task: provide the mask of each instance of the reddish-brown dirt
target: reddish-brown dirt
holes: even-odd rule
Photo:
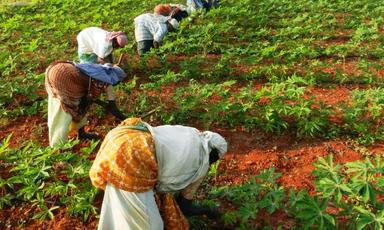
[[[282,173],[282,177],[277,181],[286,188],[292,188],[299,189],[304,188],[313,193],[313,188],[311,171],[314,169],[313,163],[320,157],[324,157],[331,153],[334,154],[335,161],[340,163],[362,159],[362,155],[353,148],[347,141],[342,139],[336,140],[307,139],[299,140],[290,134],[278,135],[270,134],[257,130],[247,132],[240,130],[232,130],[217,128],[212,129],[222,134],[227,140],[229,144],[229,150],[219,166],[219,175],[212,181],[212,185],[222,185],[239,184],[243,183],[252,176],[257,174],[264,169],[274,167],[277,171]],[[4,138],[8,134],[12,132],[13,136],[11,144],[14,148],[24,141],[31,138],[42,143],[42,145],[47,145],[47,130],[45,127],[45,119],[41,116],[34,116],[32,117],[21,117],[12,122],[12,125],[5,126],[0,133],[0,138]],[[92,218],[87,222],[83,223],[81,219],[67,216],[64,209],[60,209],[53,220],[48,220],[43,222],[33,221],[27,221],[27,226],[22,229],[94,229],[97,223],[97,219]],[[3,209],[0,213],[0,228],[19,229],[17,226],[23,226],[24,220],[28,220],[34,208],[29,206],[17,205],[16,208],[8,209]],[[277,213],[267,220],[278,223],[285,220],[291,221],[282,213]],[[375,153],[381,153],[384,149],[384,143],[377,143],[369,148]],[[96,122],[113,125],[117,123],[108,115],[106,119]],[[38,135],[34,134],[36,125],[43,125],[42,131]],[[95,127],[92,121],[90,129],[101,129]],[[100,207],[101,197],[96,206]],[[101,131],[100,134],[105,135],[107,131]]]
[[[314,168],[313,163],[320,157],[324,157],[332,153],[336,162],[341,163],[358,160],[363,158],[361,153],[345,139],[326,140],[320,139],[297,139],[294,134],[286,133],[282,135],[270,134],[257,129],[247,132],[240,129],[225,129],[212,126],[212,130],[221,133],[227,140],[229,144],[229,151],[219,165],[218,176],[209,183],[213,185],[222,185],[241,184],[248,180],[251,176],[256,175],[262,170],[273,167],[283,174],[278,181],[284,188],[306,189],[313,193],[314,189],[311,172]],[[98,220],[93,217],[87,222],[83,223],[81,219],[67,216],[64,208],[57,211],[54,219],[41,222],[29,220],[34,207],[28,205],[18,204],[15,208],[1,209],[0,214],[0,229],[95,229]],[[12,133],[11,147],[17,148],[26,140],[38,141],[43,147],[48,145],[46,118],[40,114],[35,116],[25,117],[19,117],[9,121],[0,129],[0,141]],[[348,102],[350,98],[350,92],[357,87],[338,86],[332,89],[327,89],[314,87],[308,88],[306,95],[314,97],[316,102],[323,102],[328,105],[335,105],[341,102]],[[118,124],[109,114],[104,118],[90,117],[90,124],[86,129],[94,131],[103,136],[107,133],[108,129]],[[284,213],[277,213],[267,221],[278,223],[290,222]],[[377,143],[369,148],[373,154],[384,154],[384,143]],[[165,98],[172,94],[174,86],[170,86],[159,96]],[[201,128],[199,124],[190,123],[189,125]],[[96,206],[100,207],[101,197],[97,202]],[[261,84],[257,84],[254,88],[260,88]],[[264,219],[262,212],[259,218]],[[355,69],[351,66],[347,65],[351,70]],[[331,69],[327,69],[328,73],[332,73]],[[226,211],[224,206],[221,211]]]
[[[10,146],[16,147],[23,143],[24,141],[29,140],[37,141],[41,143],[41,145],[46,146],[48,145],[47,132],[48,132],[46,124],[46,119],[43,118],[42,115],[34,115],[36,116],[24,117],[19,117],[13,120],[7,121],[8,124],[1,128],[0,133],[0,140],[5,139],[9,134],[13,134],[10,141]]]
[[[269,135],[261,133],[247,133],[238,131],[236,134],[232,133],[222,132],[227,139],[230,146],[229,151],[220,166],[220,174],[215,182],[221,185],[230,184],[238,184],[247,181],[251,176],[256,175],[263,170],[273,167],[283,174],[279,181],[285,188],[294,188],[299,189],[304,188],[313,192],[312,178],[311,173],[314,168],[313,163],[320,157],[325,157],[329,154],[333,153],[336,163],[343,163],[358,160],[362,158],[361,154],[357,152],[344,140],[312,140],[314,139],[297,141],[294,137],[287,134],[282,136]]]

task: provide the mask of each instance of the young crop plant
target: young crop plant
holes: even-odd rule
[[[161,87],[164,86],[168,86],[174,83],[176,83],[185,79],[188,75],[188,71],[184,71],[181,73],[176,73],[172,71],[169,70],[164,74],[151,75],[149,78],[153,81],[152,82],[144,84],[140,87],[143,89],[152,90],[157,90],[161,91]]]
[[[297,83],[303,84],[309,84],[306,80],[298,78],[289,78],[286,82],[270,84],[263,96],[264,98],[268,98],[268,102],[261,108],[261,112],[259,114],[263,121],[263,128],[267,131],[280,133],[285,130],[293,124],[296,126],[298,136],[316,136],[323,132],[324,128],[328,127],[327,117],[329,113],[327,108],[321,105],[321,110],[316,108],[312,99],[303,98],[306,88],[298,85]]]
[[[230,87],[237,82],[235,81],[226,81],[222,83],[214,84],[202,84],[191,78],[188,87],[181,87],[176,90],[172,98],[177,106],[178,110],[177,111],[173,111],[171,115],[176,122],[182,122],[191,119],[192,117],[196,117],[202,120],[209,127],[210,124],[214,122],[220,123],[225,121],[225,116],[227,112],[233,112],[229,109],[231,108],[230,96],[231,98]],[[215,101],[213,104],[211,100]]]
[[[383,140],[382,130],[383,124],[384,105],[384,101],[382,96],[384,92],[382,88],[375,88],[377,89],[357,90],[352,91],[352,106],[344,108],[344,114],[345,124],[343,128],[351,132],[357,132],[359,142],[366,144],[371,144],[378,140]]]
[[[8,193],[7,190],[10,187],[12,187],[12,183],[11,185],[4,176],[5,175],[1,175],[0,178],[0,209],[4,209],[3,208],[12,204],[12,200],[15,198],[13,194]],[[0,163],[4,155],[7,154],[9,151],[9,146],[12,135],[11,134],[6,137],[8,138],[3,139],[1,143],[0,144]],[[0,169],[4,167],[6,165],[1,165]]]
[[[114,56],[126,55],[128,64],[125,69],[130,80],[116,86],[118,103],[129,116],[142,115],[156,107],[158,112],[147,118],[157,124],[194,124],[200,129],[215,128],[223,129],[233,135],[239,130],[246,131],[259,143],[265,138],[253,135],[260,133],[278,138],[283,133],[300,142],[302,138],[352,139],[360,144],[368,145],[384,140],[383,62],[384,52],[383,18],[384,1],[372,0],[351,1],[307,0],[221,0],[219,7],[206,12],[201,10],[181,21],[178,31],[167,34],[161,47],[153,50],[143,57],[137,57],[133,18],[145,12],[152,12],[155,5],[166,1],[118,0],[110,1],[36,0],[20,6],[0,5],[0,135],[12,130],[35,115],[46,116],[47,110],[46,93],[44,89],[44,71],[51,62],[62,60],[78,61],[76,35],[85,27],[96,26],[111,31],[125,31],[130,42],[125,48],[114,51]],[[204,184],[202,192],[216,199],[203,202],[226,202],[230,206],[219,207],[230,211],[224,215],[224,228],[239,229],[382,229],[384,211],[383,196],[384,182],[382,162],[366,150],[367,159],[350,163],[336,163],[340,159],[338,155],[321,158],[316,162],[313,183],[315,190],[287,191],[279,184],[279,174],[271,169],[243,184],[216,188],[210,193],[211,183]],[[77,142],[67,142],[59,149],[42,147],[42,134],[46,133],[46,123],[30,124],[33,142],[20,143],[24,137],[18,136],[11,142],[11,135],[0,142],[0,185],[0,208],[3,214],[17,206],[27,207],[25,216],[39,220],[49,219],[65,210],[69,215],[80,216],[84,223],[97,217],[96,196],[102,194],[89,183],[88,172],[97,142],[79,146]],[[105,118],[105,113],[98,105],[94,112],[101,130],[105,131],[117,123]],[[324,88],[338,91],[339,87],[351,93],[335,105],[331,99],[339,95],[317,95]],[[198,229],[221,228],[203,218],[199,218],[199,223],[190,226]],[[216,166],[207,175],[214,184],[222,182]],[[287,217],[289,224],[278,227],[274,220],[281,215]],[[29,219],[17,221],[28,229]],[[177,0],[172,3],[185,4],[185,0]],[[0,228],[9,226],[0,222]]]
[[[304,193],[304,196],[296,203],[297,207],[296,206],[297,211],[295,217],[302,222],[303,229],[335,229],[335,218],[331,215],[327,213],[327,209],[329,200],[325,198],[323,200],[317,196],[311,197],[308,193]]]
[[[237,210],[225,214],[223,218],[225,223],[232,225],[238,225],[238,229],[246,229],[255,228],[257,225],[255,221],[258,214],[261,210],[264,210],[270,214],[283,207],[283,201],[285,190],[275,182],[281,175],[272,168],[262,172],[257,176],[251,178],[249,181],[242,185],[237,185],[215,188],[211,190],[210,195],[214,197],[218,197],[222,199],[227,199],[231,202],[239,207]]]
[[[315,194],[311,194],[306,190],[296,191],[292,188],[289,192],[275,182],[281,175],[272,168],[264,171],[257,176],[253,177],[247,182],[241,185],[233,185],[213,188],[209,192],[209,196],[218,199],[228,201],[236,207],[234,211],[226,213],[223,217],[224,223],[236,229],[254,229],[269,228],[277,225],[268,221],[269,217],[259,220],[258,216],[265,212],[272,216],[277,210],[287,214],[295,224],[294,229],[382,229],[384,222],[383,215],[384,203],[382,199],[384,192],[384,165],[381,155],[374,158],[367,158],[363,161],[358,161],[342,164],[335,163],[333,155],[329,154],[326,158],[320,158],[315,164],[314,174]]]
[[[377,199],[383,196],[384,192],[383,185],[383,174],[384,165],[382,159],[379,155],[374,159],[367,158],[363,161],[350,162],[343,165],[338,164],[334,164],[332,155],[328,155],[327,159],[320,158],[315,165],[317,169],[314,171],[316,188],[317,193],[320,198],[328,201],[328,205],[339,211],[333,217],[341,217],[346,219],[347,223],[336,223],[336,226],[348,226],[352,229],[381,229],[384,222],[383,215],[384,201]]]
[[[0,159],[2,163],[1,168],[5,166],[10,167],[10,175],[0,180],[0,192],[5,194],[0,200],[0,208],[16,205],[12,201],[15,199],[36,206],[35,213],[33,213],[33,219],[43,220],[47,218],[53,218],[57,209],[61,207],[67,207],[70,215],[82,216],[85,222],[92,215],[96,215],[96,208],[93,204],[98,190],[91,185],[88,175],[91,163],[88,159],[89,155],[94,151],[97,146],[97,142],[93,142],[88,146],[79,149],[79,153],[75,153],[71,152],[72,148],[79,142],[77,141],[67,142],[61,146],[61,150],[49,147],[44,148],[36,145],[31,142],[27,143],[20,149],[13,149],[9,147],[10,136],[3,141],[0,147]]]
[[[384,192],[384,188],[382,186],[382,177],[384,173],[384,164],[380,156],[377,156],[373,162],[367,157],[364,162],[357,161],[355,162],[350,162],[345,164],[346,168],[346,173],[354,176],[350,178],[349,186],[354,192],[362,197],[362,201],[366,203],[370,203],[374,206],[379,205],[384,205],[377,201],[377,195]]]
[[[314,164],[316,166],[316,170],[312,173],[319,178],[316,185],[319,193],[321,197],[326,198],[331,196],[335,197],[335,201],[339,204],[342,200],[343,193],[347,194],[351,194],[352,190],[345,184],[346,178],[340,174],[341,169],[341,165],[337,164],[335,165],[333,161],[333,155],[329,155],[326,159],[322,158],[319,158],[318,162]]]

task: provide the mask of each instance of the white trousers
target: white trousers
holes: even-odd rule
[[[104,195],[99,221],[98,230],[163,230],[164,228],[162,219],[155,201],[153,189],[147,192],[139,193],[127,192],[116,188],[110,184],[107,184]]]
[[[64,111],[61,107],[61,103],[59,99],[48,95],[48,123],[49,141],[49,145],[52,147],[60,144],[67,141],[69,131],[72,129],[78,129],[82,127],[86,124],[86,118],[77,124],[72,123],[72,118],[70,114]]]

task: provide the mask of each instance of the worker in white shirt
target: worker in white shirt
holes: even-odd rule
[[[150,13],[146,13],[140,15],[134,19],[135,27],[135,38],[137,43],[137,47],[138,53],[141,56],[147,52],[152,48],[158,48],[162,43],[162,41],[166,34],[173,31],[177,29],[179,25],[178,21],[176,19],[157,14]]]
[[[82,30],[77,36],[78,48],[78,52],[79,58],[81,63],[112,63],[113,61],[112,50],[119,48],[123,48],[128,42],[127,37],[124,32],[120,31],[114,32],[116,31],[109,32],[103,29],[96,27],[89,27]]]
[[[120,31],[114,31],[110,32],[100,28],[96,27],[89,27],[82,30],[77,36],[78,48],[78,52],[80,63],[98,63],[102,64],[107,63],[113,63],[113,50],[119,48],[123,48],[128,42],[127,37],[124,32]],[[106,108],[105,109],[119,119],[123,120],[127,117],[117,108],[116,101],[116,96],[111,84],[105,89],[108,102],[107,105],[98,103]]]

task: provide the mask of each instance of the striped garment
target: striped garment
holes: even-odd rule
[[[94,98],[98,97],[100,94],[109,85],[93,79],[83,74],[70,62],[55,62],[48,67],[45,74],[45,87],[48,94],[54,98],[58,98],[61,102],[61,106],[64,111],[70,114],[74,122],[80,122],[85,115],[90,104],[89,101],[89,97]]]
[[[161,43],[164,37],[167,33],[168,31],[166,23],[168,19],[167,17],[161,15],[149,13],[144,14],[140,15],[134,19],[135,27],[135,36],[136,42],[142,41],[145,40],[153,40],[157,42]]]

